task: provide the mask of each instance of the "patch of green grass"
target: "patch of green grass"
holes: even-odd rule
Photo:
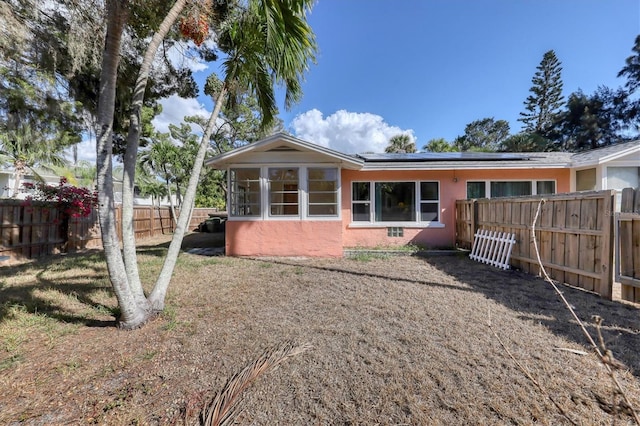
[[[166,304],[161,314],[161,315],[167,322],[163,327],[164,330],[169,331],[175,330],[178,327],[179,323],[176,318],[177,318],[177,310],[175,306],[168,304]]]
[[[362,252],[360,253],[356,253],[351,256],[350,257],[355,260],[363,262],[369,262],[378,259],[385,259],[389,257],[389,255],[384,253],[384,252],[379,253],[367,252]]]
[[[150,360],[154,358],[157,355],[158,351],[156,350],[148,350],[150,351],[145,351],[142,355],[142,359],[145,360]]]
[[[55,346],[56,339],[60,337],[77,331],[78,326],[73,324],[64,323],[43,313],[37,311],[37,307],[30,308],[23,304],[12,302],[8,302],[0,306],[0,310],[3,314],[3,321],[0,325],[0,349],[12,354],[19,354],[21,345],[30,338],[35,335],[39,335],[47,339],[49,347]]]
[[[8,369],[12,368],[23,360],[23,358],[22,354],[16,353],[17,354],[13,354],[7,358],[0,360],[0,372]]]

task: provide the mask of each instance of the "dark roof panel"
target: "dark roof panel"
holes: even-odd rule
[[[436,161],[519,161],[529,160],[535,158],[535,153],[506,153],[484,152],[422,152],[420,153],[370,153],[358,154],[358,156],[368,162],[413,162]]]

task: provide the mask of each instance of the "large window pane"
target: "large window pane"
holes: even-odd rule
[[[486,198],[486,183],[483,181],[475,182],[467,182],[467,198],[469,199],[482,198]]]
[[[273,216],[294,216],[298,215],[299,209],[299,196],[298,192],[299,186],[299,176],[297,168],[269,168],[269,202],[270,206],[269,213]]]
[[[532,182],[528,181],[511,181],[503,182],[498,181],[494,182],[491,182],[491,198],[499,197],[503,197],[522,196],[531,195],[532,187]]]
[[[230,169],[230,214],[233,216],[260,216],[261,210],[260,169],[254,168],[250,169]]]
[[[308,196],[308,215],[313,216],[337,216],[338,212],[338,169],[334,168],[309,168],[307,176]]]
[[[375,182],[375,197],[376,201],[375,222],[381,222],[415,221],[416,206],[415,201],[415,182]]]

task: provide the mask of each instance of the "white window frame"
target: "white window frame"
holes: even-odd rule
[[[313,163],[301,164],[279,163],[273,163],[269,164],[252,165],[248,164],[231,164],[227,170],[227,182],[229,190],[227,196],[227,206],[231,206],[232,188],[230,182],[231,170],[236,169],[260,169],[261,214],[254,216],[233,216],[229,210],[228,221],[298,221],[302,220],[307,221],[338,221],[342,220],[341,209],[341,169],[339,165],[334,163]],[[308,203],[309,199],[308,194],[308,169],[319,169],[317,168],[332,169],[336,169],[337,185],[337,210],[335,215],[309,215]],[[298,215],[271,215],[269,175],[269,169],[275,168],[294,168],[298,170]]]
[[[531,187],[531,196],[537,196],[537,182],[554,182],[554,194],[557,194],[557,179],[535,179],[531,180],[523,179],[488,179],[490,180],[482,179],[469,179],[465,181],[465,188],[467,200],[469,197],[467,184],[471,182],[483,182],[485,185],[485,194],[486,198],[492,198],[491,191],[491,182],[526,182],[530,183]],[[549,195],[548,193],[543,195]]]
[[[439,180],[408,180],[398,179],[396,180],[356,180],[352,181],[349,189],[350,195],[350,208],[351,214],[349,227],[357,228],[362,227],[370,228],[373,227],[380,227],[385,228],[392,227],[415,228],[428,228],[426,227],[441,228],[445,226],[442,222],[441,199],[441,184]],[[414,215],[416,219],[413,221],[376,221],[375,216],[376,206],[375,185],[379,183],[414,183]],[[436,183],[438,186],[438,200],[421,200],[420,183]],[[422,203],[437,204],[438,221],[422,221],[421,216],[421,207]],[[355,221],[353,214],[353,204],[365,204],[369,204],[369,221]],[[358,183],[365,183],[369,185],[369,200],[354,200],[353,185]]]

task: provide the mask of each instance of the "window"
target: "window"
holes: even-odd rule
[[[597,169],[593,168],[588,169],[576,171],[576,191],[590,191],[596,189],[596,170]]]
[[[483,181],[479,182],[467,182],[467,198],[471,199],[474,198],[486,198],[486,183]]]
[[[524,196],[532,194],[532,186],[531,182],[513,181],[499,181],[495,182],[491,182],[490,185],[491,197],[503,197]]]
[[[299,170],[296,168],[268,168],[269,195],[269,203],[270,207],[269,214],[272,216],[297,216],[299,212],[299,197],[298,193],[299,183]]]
[[[315,166],[317,167],[303,165],[296,167],[277,166],[272,167],[267,166],[257,167],[242,167],[229,169],[229,183],[228,206],[230,219],[239,218],[250,220],[266,220],[271,219],[278,220],[297,219],[336,220],[340,218],[340,171],[339,167]]]
[[[230,214],[233,216],[260,216],[261,212],[261,204],[260,169],[256,168],[250,169],[230,169]]]
[[[537,181],[536,184],[536,194],[538,195],[542,195],[555,194],[555,181]]]
[[[439,182],[352,182],[352,222],[437,222],[439,218]]]
[[[508,197],[549,194],[553,194],[556,192],[555,181],[534,180],[532,181],[467,181],[467,198],[485,198]]]
[[[375,194],[376,198],[375,209],[375,222],[388,222],[415,221],[415,182],[375,182]]]
[[[621,190],[628,187],[637,188],[640,184],[640,167],[607,167],[607,189],[612,189]]]
[[[439,203],[439,193],[438,182],[420,182],[420,212],[421,216],[420,220],[424,222],[431,221],[438,221]]]
[[[334,168],[309,168],[307,180],[308,190],[308,216],[337,216],[338,204],[338,171]]]
[[[352,209],[353,221],[370,221],[371,203],[370,182],[352,182]]]

